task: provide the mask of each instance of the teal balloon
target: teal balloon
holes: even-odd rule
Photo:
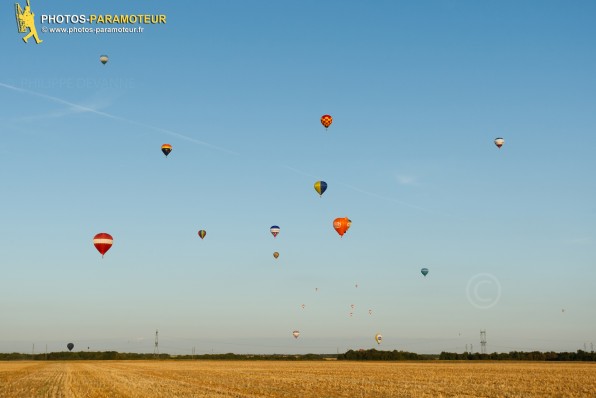
[[[423,268],[422,267],[421,272],[425,277],[427,275],[429,271],[428,268]]]

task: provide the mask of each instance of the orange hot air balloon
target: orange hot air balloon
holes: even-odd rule
[[[273,255],[276,260],[279,256],[279,253],[278,252],[274,252]]]
[[[332,123],[333,119],[331,115],[326,114],[321,117],[321,122],[323,126],[327,129]]]
[[[333,225],[338,234],[343,237],[343,236],[351,226],[351,220],[350,220],[346,217],[342,218],[336,218],[333,223]]]
[[[94,236],[93,242],[95,247],[99,251],[103,258],[104,254],[110,249],[113,243],[113,239],[112,236],[106,233],[98,233],[98,234]]]

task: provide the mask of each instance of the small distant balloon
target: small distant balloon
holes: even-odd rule
[[[334,228],[338,234],[342,237],[347,231],[350,228],[351,224],[351,220],[350,220],[346,217],[342,218],[336,218],[333,223]]]
[[[382,341],[383,338],[381,334],[379,333],[378,332],[375,336],[375,341],[380,345]]]
[[[200,230],[198,231],[198,235],[201,239],[205,239],[204,238],[206,235],[206,231],[204,230]]]
[[[352,317],[353,315],[352,311],[351,313],[350,311],[349,316]]]
[[[302,304],[301,307],[303,310],[305,308],[305,304]]]
[[[504,139],[499,137],[494,140],[495,145],[500,149],[503,145],[505,141],[504,140]]]
[[[352,304],[349,306],[353,309],[356,307],[354,306],[356,305]]]
[[[321,117],[321,122],[322,124],[326,129],[332,124],[333,120],[332,116],[327,114]]]
[[[358,288],[358,284],[355,284],[355,288]]]
[[[274,238],[278,235],[280,231],[280,227],[276,225],[272,225],[274,226],[271,226],[270,231]]]
[[[279,253],[278,252],[275,252],[274,251],[273,256],[276,260],[279,256]]]
[[[322,197],[322,194],[326,191],[327,187],[327,183],[324,181],[316,181],[314,185],[314,189],[315,189],[318,194],[319,192],[320,197]]]
[[[369,309],[369,315],[372,315],[372,309]]]
[[[318,292],[318,288],[315,288],[315,292]]]
[[[161,150],[166,157],[169,155],[172,150],[172,146],[169,144],[164,144],[161,146]]]
[[[93,243],[96,248],[102,256],[103,259],[104,254],[111,248],[113,243],[113,239],[112,236],[106,233],[99,233],[94,236]]]
[[[99,57],[101,63],[105,65],[108,61],[109,59],[107,55],[101,55],[100,58]]]
[[[67,347],[69,351],[72,351],[73,347],[74,349],[74,345],[73,343],[69,343],[68,342]]]
[[[292,333],[292,334],[295,339],[299,339],[298,338],[300,335],[300,331],[296,330],[295,329]]]
[[[422,268],[420,272],[425,276],[429,273],[429,272],[428,268]]]

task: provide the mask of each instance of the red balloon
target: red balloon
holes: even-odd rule
[[[333,226],[340,236],[343,236],[351,226],[351,220],[350,220],[346,217],[342,218],[336,218],[333,223]]]
[[[103,258],[104,254],[110,249],[113,243],[113,239],[112,236],[106,233],[100,233],[96,235],[95,236],[93,240],[94,245],[98,251],[99,251]]]
[[[332,123],[333,119],[331,115],[326,115],[328,114],[321,116],[321,122],[323,126],[327,129]]]

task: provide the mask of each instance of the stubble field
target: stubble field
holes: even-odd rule
[[[240,398],[283,397],[317,398],[334,397],[596,397],[596,363],[535,363],[523,362],[473,363],[451,362],[339,362],[335,361],[309,362],[275,361],[60,361],[37,362],[0,362],[0,398],[65,397],[113,398],[124,397],[236,397]]]

